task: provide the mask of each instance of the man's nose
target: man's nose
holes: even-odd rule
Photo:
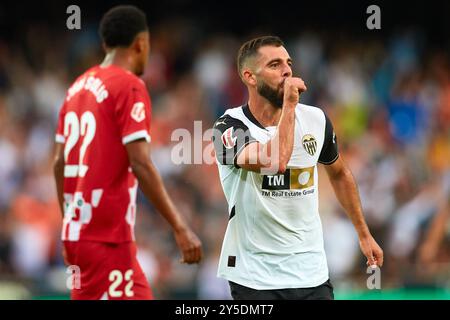
[[[290,66],[286,64],[283,69],[282,72],[282,76],[285,77],[291,77],[292,75],[292,70]]]

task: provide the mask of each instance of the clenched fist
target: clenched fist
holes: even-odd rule
[[[308,89],[307,88],[304,82],[301,78],[294,77],[290,77],[285,79],[284,84],[284,100],[283,105],[294,107],[297,105],[301,93],[306,91]]]

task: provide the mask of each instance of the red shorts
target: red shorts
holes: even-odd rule
[[[109,300],[128,300],[130,299],[141,300],[153,299],[153,295],[148,282],[136,258],[136,246],[134,242],[128,242],[116,244],[86,241],[80,241],[76,242],[64,241],[64,245],[66,252],[66,257],[71,266],[69,267],[72,275],[68,281],[68,285],[72,286],[71,295],[71,299],[78,300],[106,299]]]

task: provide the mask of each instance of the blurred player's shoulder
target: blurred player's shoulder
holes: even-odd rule
[[[68,90],[66,100],[68,101],[79,92],[83,90],[91,91],[96,97],[99,103],[103,101],[106,97],[111,95],[115,96],[123,92],[129,92],[129,88],[135,88],[139,90],[144,89],[145,91],[145,83],[133,73],[118,66],[112,65],[104,67],[97,65],[90,68],[77,78]]]
[[[128,85],[136,85],[145,86],[144,81],[131,72],[121,67],[115,65],[111,65],[106,67],[97,66],[91,69],[86,72],[87,73],[91,72],[93,76],[97,76],[103,80],[106,85],[111,85],[115,86],[116,85],[128,87]]]
[[[130,92],[130,88],[133,92],[136,90],[140,92],[147,91],[144,81],[137,76],[131,72],[118,66],[114,65],[111,65],[105,68],[98,67],[99,72],[102,72],[102,78],[104,82],[106,87],[111,91],[112,95],[116,96],[122,93],[128,95]]]

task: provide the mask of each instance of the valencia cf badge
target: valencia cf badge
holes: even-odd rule
[[[313,157],[317,150],[317,142],[315,138],[311,134],[307,134],[303,136],[302,141],[303,146],[306,151]]]

